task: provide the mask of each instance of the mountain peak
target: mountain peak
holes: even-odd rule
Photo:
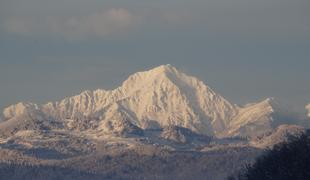
[[[272,97],[270,97],[265,100],[260,103],[268,103],[270,105],[277,103],[282,103],[280,102],[274,98]]]
[[[262,102],[258,104],[266,105],[267,103],[267,105],[273,107],[271,108],[278,107],[285,107],[290,106],[286,104],[280,101],[279,101],[272,97],[268,98]]]
[[[176,68],[169,64],[165,65],[162,65],[148,71],[145,71],[146,74],[149,74],[149,76],[154,76],[152,77],[159,75],[165,74],[167,73],[174,74],[178,76],[180,75],[180,74]]]
[[[11,118],[15,116],[16,115],[22,114],[23,113],[31,109],[39,109],[38,105],[35,103],[27,102],[29,103],[21,102],[15,105],[13,105],[5,109],[4,109],[3,113],[6,119],[7,118]]]
[[[272,97],[268,97],[270,98],[265,99],[270,102],[271,101],[277,101]]]
[[[166,65],[162,65],[156,68],[153,69],[156,70],[158,72],[176,72],[177,71],[175,67],[174,67],[169,64]]]
[[[292,106],[280,101],[275,99],[271,97],[272,98],[268,98],[264,101],[263,102],[267,103],[274,109],[282,109],[288,111],[294,112],[298,112],[301,110],[297,108],[293,106]]]
[[[182,73],[178,72],[178,70],[174,67],[169,64],[165,65],[162,65],[150,70],[138,72],[132,75],[124,82],[122,86],[118,88],[119,90],[128,92],[135,91],[138,89],[142,87],[151,86],[157,86],[164,82],[168,82],[168,79],[180,79],[183,81],[187,82],[189,78],[188,76]]]

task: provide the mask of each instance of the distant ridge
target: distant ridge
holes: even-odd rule
[[[240,108],[237,116],[235,116],[233,120],[227,127],[219,136],[220,137],[248,136],[254,133],[264,133],[276,128],[281,125],[286,124],[302,124],[303,120],[300,119],[301,110],[298,110],[292,107],[274,99],[275,98],[268,98],[260,103],[249,105],[244,108]]]
[[[260,103],[249,104],[243,107],[239,106],[234,106],[202,82],[195,78],[180,72],[175,68],[169,64],[154,68],[148,71],[138,72],[132,75],[119,87],[114,90],[107,91],[100,89],[93,91],[87,90],[78,95],[63,99],[62,101],[54,103],[50,102],[40,106],[34,103],[18,103],[7,108],[3,111],[5,122],[0,124],[1,129],[5,128],[13,122],[18,122],[23,120],[27,120],[32,117],[28,112],[36,110],[33,117],[53,120],[59,120],[63,118],[70,118],[88,116],[108,120],[118,119],[123,116],[139,127],[144,128],[156,128],[168,125],[174,125],[187,128],[195,132],[211,136],[223,137],[240,136],[268,131],[282,124],[302,124],[307,127],[310,113],[305,117],[301,117],[300,113],[306,110],[292,110],[292,108],[271,98],[269,98]],[[310,110],[310,104],[306,107]]]

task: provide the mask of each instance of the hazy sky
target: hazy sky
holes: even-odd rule
[[[259,0],[255,1],[249,0],[160,0],[153,1],[139,0],[48,0],[1,0],[0,8],[0,110],[21,101],[42,104],[59,101],[67,97],[79,94],[83,91],[100,89],[111,90],[117,88],[129,76],[138,71],[143,71],[151,69],[163,64],[170,64],[188,75],[196,77],[216,92],[232,103],[240,103],[259,102],[269,97],[273,97],[285,103],[299,107],[303,107],[310,103],[310,0],[304,0]]]

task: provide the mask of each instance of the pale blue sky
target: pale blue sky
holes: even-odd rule
[[[288,104],[302,108],[310,102],[310,1],[304,0],[291,1],[285,0],[261,1],[235,0],[212,1],[204,0],[193,0],[189,1],[181,0],[158,1],[126,0],[87,1],[77,0],[55,0],[51,1],[33,0],[2,0],[0,6],[0,110],[21,101],[44,104],[50,101],[55,102],[80,93],[85,90],[95,90],[99,88],[107,90],[114,89],[135,72],[151,69],[163,64],[170,64],[186,74],[196,77],[216,92],[232,103],[242,103],[259,102],[269,97],[273,97]]]

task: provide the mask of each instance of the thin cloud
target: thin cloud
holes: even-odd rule
[[[177,12],[173,11],[166,11],[161,14],[161,18],[162,17],[164,21],[174,24],[186,23],[195,21],[196,19],[194,15],[193,14],[186,11]]]
[[[103,37],[119,35],[125,35],[131,30],[138,26],[142,21],[142,17],[133,15],[133,14],[125,9],[121,8],[119,9],[113,8],[106,11],[93,13],[90,17],[79,19],[73,17],[69,19],[64,23],[60,23],[55,21],[53,23],[51,20],[47,21],[50,26],[52,30],[56,30],[52,33],[60,34],[64,36],[70,40],[83,39],[89,36]]]
[[[43,30],[53,36],[61,36],[71,41],[76,40],[84,39],[88,37],[117,37],[127,35],[133,30],[137,27],[143,22],[143,18],[141,16],[135,15],[123,8],[113,8],[100,12],[96,12],[92,13],[89,17],[80,18],[80,19],[73,17],[64,21],[60,21],[54,18],[50,17],[46,18],[45,22],[41,23],[36,22],[32,19],[28,19],[17,18],[9,19],[5,25],[5,28],[8,32],[17,34],[26,35],[31,35],[33,31],[38,31]]]
[[[8,32],[17,34],[26,35],[31,35],[37,30],[40,28],[38,23],[37,23],[33,20],[26,20],[19,18],[10,18],[4,25],[4,27]]]

